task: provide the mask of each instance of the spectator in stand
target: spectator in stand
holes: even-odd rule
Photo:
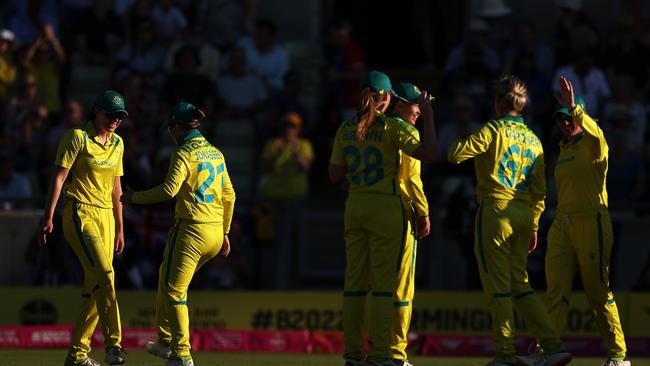
[[[468,32],[466,38],[458,45],[451,50],[448,56],[444,70],[446,74],[460,68],[467,63],[468,54],[467,49],[476,49],[475,53],[480,53],[480,64],[492,73],[498,72],[501,64],[498,54],[495,49],[488,45],[487,40],[487,33],[489,28],[486,22],[477,18],[469,20]]]
[[[16,94],[11,97],[8,101],[5,116],[5,131],[8,138],[13,147],[18,148],[29,149],[26,145],[25,131],[26,121],[29,117],[37,114],[37,109],[43,105],[43,101],[40,93],[36,79],[32,74],[25,75],[19,88]]]
[[[121,82],[127,74],[132,73],[140,74],[145,78],[151,79],[151,81],[158,85],[162,80],[163,63],[165,55],[165,51],[158,43],[156,37],[156,29],[154,25],[151,21],[146,20],[137,25],[138,30],[132,42],[123,46],[117,54],[118,65],[116,76],[117,81]]]
[[[605,121],[610,121],[624,115],[626,122],[626,144],[628,148],[635,152],[639,153],[643,149],[647,127],[647,120],[646,111],[637,88],[635,86],[636,79],[631,75],[620,75],[612,80],[612,97],[604,104],[603,111],[603,117]]]
[[[601,68],[595,65],[595,55],[597,44],[597,36],[592,30],[585,26],[581,26],[574,29],[570,37],[572,40],[572,60],[570,64],[558,68],[553,76],[552,80],[559,80],[560,76],[566,77],[572,84],[576,94],[581,95],[584,99],[586,104],[590,109],[590,113],[597,115],[601,112],[602,102],[606,99],[610,97],[611,93],[605,74]],[[560,85],[557,83],[553,83],[553,91],[557,94],[560,90]]]
[[[556,60],[556,66],[567,65],[573,58],[574,42],[571,37],[577,29],[582,27],[586,28],[592,32],[595,38],[595,42],[598,42],[598,31],[593,22],[586,14],[583,10],[583,0],[556,0],[556,5],[560,10],[560,17],[556,24],[553,37]]]
[[[514,69],[518,54],[527,54],[532,56],[533,65],[538,72],[548,78],[552,77],[554,62],[554,56],[552,48],[548,45],[538,40],[536,30],[532,22],[528,21],[524,21],[517,26],[513,44],[506,50],[504,65],[505,73],[511,73]],[[531,84],[525,83],[529,86]]]
[[[340,121],[352,118],[357,111],[359,83],[362,76],[366,71],[366,55],[364,50],[351,36],[352,31],[350,22],[343,19],[339,19],[332,24],[329,31],[329,41],[333,48],[329,61],[327,78],[329,85],[329,92],[334,100],[335,105],[340,115]]]
[[[14,171],[14,160],[10,151],[4,151],[0,153],[0,210],[6,210],[24,209],[30,207],[30,200],[32,196],[31,185],[29,179],[25,176]]]
[[[267,93],[265,86],[258,76],[248,71],[246,66],[247,60],[245,51],[241,48],[234,48],[229,55],[228,64],[228,71],[221,77],[217,86],[217,92],[223,114],[229,117],[242,118],[253,118],[257,112],[261,109],[262,101],[266,99]]]
[[[62,118],[60,118],[58,123],[52,128],[49,131],[46,139],[45,152],[45,157],[54,157],[58,148],[58,144],[61,139],[68,130],[82,124],[84,117],[84,112],[82,104],[77,99],[69,99],[65,104],[64,112]]]
[[[17,75],[17,69],[14,61],[13,48],[15,41],[15,35],[9,29],[2,29],[0,32],[0,113],[3,111],[7,92],[15,83]]]
[[[121,18],[114,12],[112,0],[95,0],[92,6],[84,11],[73,26],[76,43],[76,53],[72,58],[84,64],[107,64],[112,61],[113,56],[125,39],[124,24]]]
[[[272,90],[281,89],[283,85],[283,79],[289,68],[289,56],[281,45],[279,45],[276,38],[277,34],[276,26],[271,20],[265,19],[257,21],[255,30],[252,37],[244,37],[236,44],[246,52],[247,66],[250,70],[261,78],[267,87]]]
[[[290,112],[296,112],[301,118],[303,127],[303,131],[307,130],[311,127],[309,121],[309,113],[306,107],[300,99],[302,88],[302,77],[300,71],[293,69],[286,74],[284,80],[284,88],[273,93],[266,102],[267,116],[267,125],[270,129],[275,130],[280,126],[280,118]]]
[[[161,101],[170,107],[174,105],[177,100],[185,100],[205,111],[210,116],[214,110],[215,90],[214,85],[210,79],[199,72],[200,59],[198,51],[194,46],[186,45],[177,51],[175,57],[175,71],[171,74],[167,76],[161,91]]]
[[[609,80],[613,82],[623,75],[631,75],[634,81],[633,87],[639,91],[646,91],[650,90],[650,78],[648,64],[639,60],[650,60],[650,47],[640,38],[635,30],[632,18],[628,16],[624,16],[619,19],[616,24],[613,36],[609,45],[603,54],[604,67]]]
[[[28,0],[26,1],[17,1],[13,3],[16,7],[15,12],[9,18],[9,28],[14,32],[16,39],[19,44],[31,44],[40,36],[44,25],[50,25],[58,36],[58,18],[56,12],[56,2],[53,0]]]
[[[199,16],[209,42],[216,46],[222,54],[231,50],[238,40],[251,29],[252,21],[256,0],[199,0]]]
[[[171,0],[159,0],[154,6],[152,12],[152,17],[159,30],[159,34],[162,42],[166,44],[170,44],[175,39],[184,31],[187,26],[187,21],[181,9]]]
[[[438,143],[438,152],[439,156],[445,156],[448,148],[453,141],[460,138],[463,138],[478,130],[481,126],[475,119],[473,104],[471,98],[463,94],[456,95],[452,102],[452,119],[448,122],[442,125],[439,132]]]
[[[198,50],[199,56],[199,61],[198,72],[207,77],[214,83],[218,78],[220,69],[220,52],[208,42],[205,37],[203,28],[197,23],[186,28],[183,32],[182,39],[177,41],[171,45],[167,53],[165,64],[165,71],[169,73],[173,72],[175,68],[175,60],[177,52],[182,48],[186,46],[192,46]]]
[[[293,254],[298,252],[298,244],[297,240],[300,230],[300,222],[305,205],[309,189],[308,182],[308,174],[314,158],[313,148],[309,140],[299,137],[302,126],[301,117],[296,113],[291,112],[284,115],[281,120],[282,124],[281,135],[267,142],[263,149],[261,160],[262,170],[265,175],[260,188],[262,197],[270,202],[274,221],[276,237],[276,245],[272,252],[267,253],[270,257],[262,262],[269,264],[273,263],[273,267],[270,272],[262,271],[264,278],[274,278],[274,289],[287,289],[290,285],[290,275],[295,269],[296,256]]]
[[[60,86],[60,74],[66,60],[66,53],[50,25],[43,26],[43,34],[33,42],[25,54],[22,61],[24,69],[30,74],[34,75],[40,91],[43,103],[50,113],[57,116],[61,109]],[[55,57],[50,56],[52,51]]]

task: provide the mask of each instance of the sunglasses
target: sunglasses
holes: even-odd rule
[[[559,124],[561,124],[566,121],[572,122],[572,117],[564,114],[562,113],[557,113],[557,114],[553,116],[554,121]]]
[[[123,112],[117,111],[119,112],[105,112],[106,117],[110,120],[123,120],[125,117],[125,113]]]

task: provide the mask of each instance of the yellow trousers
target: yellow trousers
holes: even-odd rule
[[[476,218],[475,250],[482,284],[489,303],[494,322],[494,333],[496,345],[496,361],[515,364],[514,329],[514,321],[513,304],[521,314],[526,324],[541,343],[545,352],[554,353],[564,350],[564,345],[554,331],[544,305],[530,286],[526,269],[528,250],[533,231],[531,210],[527,204],[517,201],[504,201],[484,200],[479,207]]]
[[[408,223],[406,210],[399,196],[372,194],[351,195],[346,202],[344,236],[346,244],[346,268],[344,284],[343,305],[344,358],[362,360],[366,356],[363,351],[364,339],[363,335],[365,314],[366,297],[370,294],[369,305],[369,319],[368,330],[371,349],[367,356],[369,360],[387,360],[391,358],[390,343],[394,305],[394,298],[408,231]]]
[[[66,200],[63,211],[63,230],[65,238],[77,256],[83,268],[84,278],[82,297],[79,316],[76,322],[68,357],[73,358],[78,361],[85,359],[90,351],[91,337],[99,320],[105,339],[105,347],[120,346],[122,336],[119,309],[116,298],[114,274],[112,264],[114,253],[115,223],[112,209],[100,208],[80,203],[73,200]]]
[[[217,255],[222,248],[224,236],[222,223],[199,223],[179,219],[170,230],[167,243],[159,271],[159,277],[156,310],[156,316],[158,328],[158,342],[170,345],[171,358],[190,358],[189,321],[187,294],[188,288],[195,272],[205,263]]]
[[[408,345],[408,335],[412,313],[412,302],[414,297],[415,283],[415,270],[417,250],[417,244],[416,233],[417,229],[416,214],[409,203],[405,203],[405,207],[409,208],[407,211],[407,234],[401,259],[402,261],[399,269],[397,286],[394,297],[393,328],[391,332],[390,349],[391,358],[399,360],[407,360],[407,356],[406,349]]]
[[[613,233],[609,214],[605,211],[588,215],[572,216],[559,214],[554,221],[548,233],[548,246],[546,256],[545,270],[548,289],[549,314],[559,335],[563,332],[566,324],[569,305],[569,297],[576,271],[580,272],[585,293],[593,310],[599,331],[608,346],[609,357],[614,360],[624,360],[626,355],[626,346],[617,308],[613,295],[609,287],[609,265],[613,242]]]

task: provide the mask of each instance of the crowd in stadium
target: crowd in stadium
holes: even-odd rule
[[[285,47],[273,20],[257,18],[254,0],[96,0],[92,1],[12,0],[1,7],[0,31],[0,201],[4,210],[42,209],[57,145],[66,130],[84,123],[91,107],[82,91],[86,75],[79,70],[105,70],[108,84],[87,93],[94,96],[108,86],[124,95],[128,115],[117,132],[126,142],[123,185],[138,190],[150,187],[164,178],[173,144],[162,126],[170,107],[180,98],[200,107],[207,116],[202,128],[207,138],[225,142],[234,131],[218,127],[233,121],[252,126],[254,166],[247,173],[251,186],[235,186],[235,191],[248,190],[236,207],[230,240],[235,248],[228,259],[215,259],[199,272],[193,284],[196,288],[291,288],[299,284],[293,283],[296,223],[312,201],[344,200],[345,188],[327,183],[326,172],[334,134],[341,122],[353,115],[357,102],[360,76],[381,61],[368,58],[352,22],[332,16],[322,33],[323,67],[319,70],[318,105],[305,104],[304,69],[292,65],[293,56]],[[646,124],[650,105],[650,31],[641,12],[623,11],[605,30],[587,16],[580,1],[559,1],[553,37],[540,37],[532,22],[513,20],[511,9],[486,9],[465,22],[466,33],[447,53],[446,63],[422,68],[421,74],[436,74],[437,85],[425,85],[436,97],[434,108],[441,160],[423,166],[424,187],[430,201],[444,204],[444,239],[457,243],[467,262],[467,289],[479,288],[472,246],[475,208],[473,166],[465,164],[455,167],[445,162],[446,150],[452,140],[478,128],[492,114],[491,82],[504,73],[513,74],[525,81],[532,99],[524,119],[544,142],[550,181],[547,208],[554,208],[552,173],[560,136],[550,118],[554,109],[559,75],[566,75],[585,100],[589,114],[600,120],[612,152],[607,183],[612,211],[626,210],[641,215],[649,211],[650,189],[645,176],[650,157]],[[119,288],[154,288],[168,229],[173,222],[173,201],[153,207],[125,209],[126,253],[115,260]],[[74,259],[60,231],[48,248],[30,248],[25,257],[37,268],[36,284],[59,285],[79,283],[82,274],[74,272]],[[633,280],[639,289],[650,289],[650,259],[641,278]],[[443,203],[438,195],[451,176],[455,185]],[[294,155],[284,157],[279,151],[290,145]],[[550,225],[550,218],[542,217],[541,227]]]

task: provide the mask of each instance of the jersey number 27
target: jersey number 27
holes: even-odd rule
[[[195,191],[195,198],[197,203],[215,203],[215,194],[206,194],[206,192],[210,187],[213,183],[216,175],[223,173],[224,169],[223,163],[219,164],[215,169],[213,164],[209,162],[202,162],[197,165],[198,173],[204,170],[208,171],[209,175]],[[222,188],[224,184],[223,177],[222,177]]]

